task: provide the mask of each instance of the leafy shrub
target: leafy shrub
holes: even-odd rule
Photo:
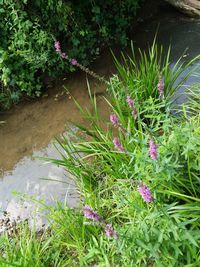
[[[53,76],[54,77],[74,70],[73,66],[61,60],[54,50],[54,38],[59,39],[70,57],[74,57],[78,59],[81,64],[88,65],[95,56],[98,55],[100,48],[105,44],[114,41],[126,44],[127,40],[127,31],[130,21],[133,17],[137,8],[138,0],[111,1],[81,1],[49,0],[45,1],[39,0],[34,1],[26,0],[19,1],[9,0],[0,0],[0,29],[1,33],[0,40],[0,78],[3,87],[9,90],[17,89],[24,92],[30,96],[35,95],[39,96],[42,88],[42,81],[45,75]],[[4,102],[3,97],[0,102]]]

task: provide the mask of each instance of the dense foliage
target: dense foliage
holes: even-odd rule
[[[200,189],[200,138],[200,120],[199,83],[195,89],[198,93],[190,92],[191,99],[186,106],[179,107],[179,116],[172,116],[171,111],[174,107],[175,94],[177,89],[181,87],[189,73],[184,76],[186,66],[177,65],[171,70],[169,66],[169,54],[164,60],[160,53],[154,45],[148,54],[141,54],[140,64],[135,63],[133,58],[126,59],[123,66],[116,60],[119,74],[112,77],[108,83],[108,97],[104,98],[110,107],[110,119],[106,128],[99,117],[96,98],[91,96],[94,109],[92,113],[87,110],[80,109],[89,121],[89,127],[78,125],[80,135],[74,140],[66,137],[59,141],[62,153],[62,160],[49,160],[62,166],[73,175],[79,189],[80,201],[75,210],[60,204],[50,208],[48,218],[51,227],[39,237],[23,226],[15,236],[2,235],[0,239],[0,265],[5,266],[89,266],[148,267],[199,266],[200,258]]]
[[[33,1],[29,0],[23,0],[19,1],[13,0],[0,0],[0,70],[0,80],[1,84],[0,93],[0,106],[8,107],[12,101],[17,102],[24,91],[28,96],[36,95],[40,95],[44,77],[49,76],[53,77],[75,70],[69,63],[63,61],[54,51],[54,39],[61,41],[62,46],[70,57],[77,58],[80,63],[87,65],[98,55],[102,46],[114,41],[125,45],[127,41],[127,30],[131,26],[130,21],[134,17],[138,4],[138,0],[130,0],[116,1],[112,0],[106,1],[91,0],[83,1],[78,0],[74,1],[58,0],[37,0]]]

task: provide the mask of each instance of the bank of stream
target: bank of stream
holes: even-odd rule
[[[58,158],[59,154],[53,145],[53,138],[65,132],[67,135],[69,129],[73,129],[72,122],[85,123],[85,122],[73,101],[73,97],[78,101],[81,106],[91,109],[90,101],[87,88],[86,75],[78,71],[65,80],[60,80],[53,88],[49,88],[40,99],[25,101],[12,109],[0,115],[0,121],[6,121],[0,125],[0,145],[1,149],[0,160],[1,177],[0,184],[0,201],[2,209],[8,208],[16,217],[19,212],[24,213],[23,209],[15,213],[16,202],[10,192],[15,191],[49,199],[47,203],[52,203],[53,199],[62,200],[66,199],[70,206],[75,206],[77,198],[76,192],[74,192],[75,185],[67,173],[59,167],[49,164],[45,164],[40,160],[35,158],[35,156],[47,156]],[[182,54],[184,59],[188,60],[200,54],[200,21],[186,17],[167,5],[164,5],[158,8],[158,13],[153,16],[150,16],[148,20],[142,21],[142,16],[132,38],[135,46],[145,50],[149,44],[151,44],[157,31],[157,42],[167,48],[171,43],[171,61],[172,65]],[[101,76],[110,77],[115,71],[113,60],[110,51],[104,51],[99,59],[95,62],[91,68]],[[106,91],[105,85],[89,78],[90,86],[93,93],[97,92],[97,100],[101,116],[105,120],[109,117],[108,107],[101,97]],[[190,84],[195,83],[199,77],[189,77],[185,83]],[[40,179],[45,178],[66,182],[64,187],[63,183]],[[114,51],[119,54],[119,47],[113,47]],[[183,102],[184,95],[178,100]]]

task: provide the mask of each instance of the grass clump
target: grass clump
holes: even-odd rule
[[[200,179],[199,175],[200,167],[200,123],[199,114],[193,110],[199,111],[198,95],[196,90],[187,106],[182,105],[179,109],[181,111],[179,116],[174,116],[171,112],[177,89],[183,85],[191,71],[183,77],[182,72],[198,58],[185,65],[179,62],[170,70],[169,52],[164,60],[161,53],[154,44],[148,55],[142,52],[140,62],[137,66],[133,58],[124,57],[125,61],[123,65],[116,60],[119,75],[113,76],[108,85],[108,95],[105,99],[110,108],[110,120],[106,126],[102,123],[98,114],[97,102],[95,96],[91,98],[94,109],[93,114],[80,108],[90,122],[90,127],[78,126],[81,134],[73,141],[65,137],[57,142],[64,150],[61,160],[50,160],[64,167],[75,177],[80,193],[80,203],[78,208],[72,209],[60,204],[51,208],[48,217],[50,223],[49,230],[44,238],[34,238],[26,234],[22,235],[28,244],[25,249],[17,237],[11,240],[5,236],[1,238],[1,262],[8,262],[18,267],[18,259],[9,253],[10,249],[14,247],[14,253],[22,258],[27,257],[38,258],[40,266],[167,266],[199,266],[200,258],[199,248],[200,232]],[[28,263],[23,263],[19,266],[32,266],[32,262]],[[192,88],[187,88],[190,95]]]

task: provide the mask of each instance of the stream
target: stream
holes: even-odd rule
[[[0,125],[0,146],[1,150],[0,157],[0,208],[9,212],[14,219],[18,216],[22,218],[32,217],[35,207],[28,201],[22,204],[19,196],[12,195],[14,191],[23,194],[27,194],[37,199],[44,198],[47,204],[53,204],[55,200],[60,201],[65,201],[71,207],[76,207],[79,197],[76,190],[76,185],[71,176],[63,168],[43,161],[37,157],[44,157],[59,158],[60,156],[54,145],[54,137],[58,137],[63,133],[68,134],[71,128],[76,136],[76,129],[73,125],[73,122],[80,123],[86,123],[73,101],[73,97],[77,100],[82,107],[86,107],[91,111],[91,107],[86,80],[86,74],[79,72],[71,74],[46,91],[40,99],[24,101],[10,110],[0,115],[0,121],[6,122]],[[157,43],[163,45],[166,49],[171,43],[171,64],[173,64],[182,54],[187,61],[200,54],[200,20],[190,18],[183,15],[167,5],[162,5],[157,7],[157,13],[149,12],[149,17],[143,21],[142,16],[138,19],[139,23],[132,35],[134,46],[143,49],[147,49],[148,45],[151,44],[157,31]],[[94,62],[91,67],[98,74],[108,78],[115,72],[115,68],[111,54],[109,50],[105,50],[99,59]],[[101,118],[108,122],[109,114],[109,110],[106,104],[101,97],[97,97],[97,100]],[[106,89],[104,85],[88,77],[92,91],[101,95]],[[197,77],[189,77],[186,81],[186,85],[195,83],[200,79]],[[118,46],[112,49],[118,54],[120,49]],[[185,98],[184,93],[178,101],[183,102]],[[184,87],[177,93],[179,94],[184,92]],[[38,221],[42,224],[39,217]]]

